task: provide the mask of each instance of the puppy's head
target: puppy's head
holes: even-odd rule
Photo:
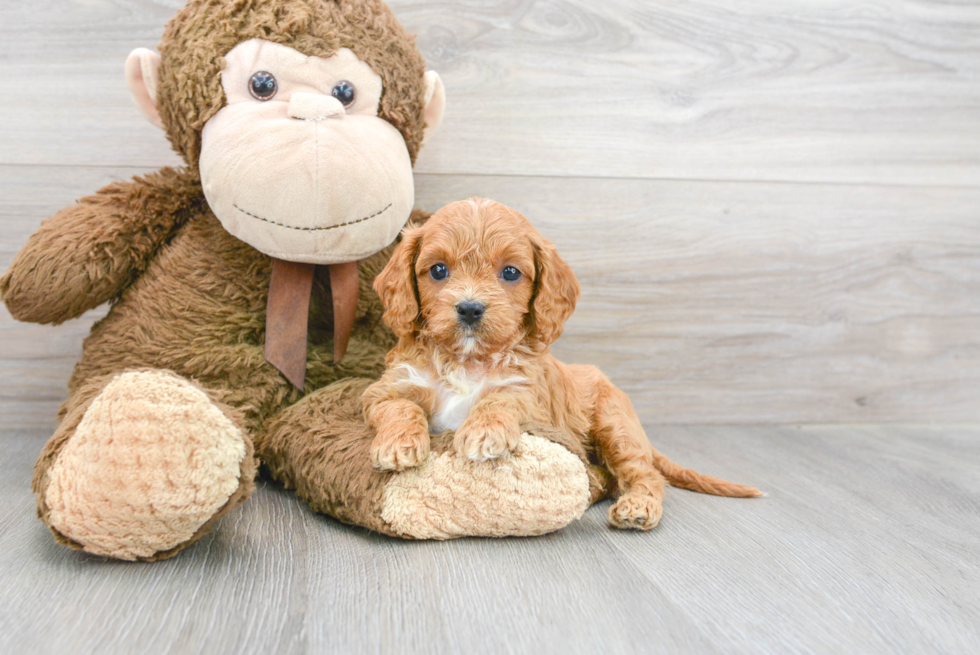
[[[483,199],[472,199],[451,204],[437,212],[422,226],[406,230],[388,265],[376,279],[375,288],[386,308],[384,320],[401,337],[421,336],[461,356],[480,355],[505,350],[523,341],[535,344],[550,344],[560,336],[565,322],[572,314],[581,289],[569,265],[561,259],[553,245],[542,237],[521,214],[496,202]]]

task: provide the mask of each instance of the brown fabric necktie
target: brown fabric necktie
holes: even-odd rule
[[[307,359],[307,342],[310,298],[316,265],[292,262],[273,258],[273,264],[267,304],[265,358],[282,373],[297,389],[304,390]],[[345,353],[355,318],[358,294],[358,271],[357,262],[330,265],[329,270],[334,313],[334,361],[338,363]]]

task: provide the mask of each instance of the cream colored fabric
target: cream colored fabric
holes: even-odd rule
[[[335,116],[340,116],[344,114],[345,110],[342,103],[334,97],[321,94],[307,93],[292,93],[287,111],[290,118],[316,121]]]
[[[125,76],[134,101],[149,121],[157,127],[163,129],[163,124],[156,105],[156,91],[159,77],[158,72],[161,59],[160,55],[145,48],[137,48],[130,53],[125,64]]]
[[[200,168],[204,193],[213,212],[229,232],[267,255],[291,261],[321,264],[345,263],[367,257],[394,241],[414,206],[414,185],[411,160],[401,133],[377,115],[382,89],[381,78],[347,48],[328,58],[308,57],[284,45],[253,39],[239,44],[228,53],[221,80],[228,103],[203,128]],[[258,100],[249,92],[249,81],[256,72],[270,72],[277,80],[277,93],[269,100]],[[331,96],[331,90],[343,80],[355,87],[354,103],[345,108]]]
[[[493,537],[538,535],[560,529],[581,516],[589,504],[589,480],[585,466],[580,459],[561,446],[546,439],[525,433],[511,455],[496,460],[476,462],[447,453],[432,455],[419,467],[394,475],[383,490],[382,517],[396,532],[419,539],[444,539],[465,536],[488,536]]]
[[[247,450],[241,431],[198,389],[185,380],[167,372],[133,372],[117,376],[90,405],[76,431],[50,469],[46,498],[52,526],[91,553],[122,559],[148,557],[185,542],[226,503],[239,486],[240,466]]]
[[[437,72],[429,70],[424,75],[424,79],[426,91],[425,104],[425,130],[424,137],[425,143],[441,124],[444,115],[446,103],[446,96],[444,86]]]
[[[225,67],[220,76],[228,105],[258,102],[249,91],[248,82],[253,74],[260,71],[271,73],[277,80],[277,93],[269,102],[289,102],[293,93],[306,93],[330,96],[333,88],[339,81],[347,81],[355,87],[355,98],[353,104],[346,108],[346,113],[353,115],[377,116],[383,86],[381,78],[348,48],[342,48],[329,58],[307,56],[288,46],[259,39],[251,39],[238,44],[225,57]]]

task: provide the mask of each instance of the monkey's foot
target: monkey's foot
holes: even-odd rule
[[[467,536],[526,536],[543,534],[560,529],[581,516],[590,503],[590,480],[585,464],[563,446],[541,437],[523,433],[513,452],[491,461],[477,462],[449,450],[439,454],[433,453],[418,467],[393,475],[384,487],[381,515],[390,533],[417,539],[444,539]]]
[[[627,492],[609,508],[608,519],[610,524],[619,529],[629,529],[650,530],[658,524],[662,515],[662,499],[643,494]]]
[[[200,537],[211,520],[244,500],[251,490],[255,466],[248,437],[201,389],[174,374],[159,370],[123,373],[112,380],[91,403],[74,432],[47,473],[48,482],[44,497],[49,525],[76,546],[94,554],[125,560],[156,559],[168,556]]]

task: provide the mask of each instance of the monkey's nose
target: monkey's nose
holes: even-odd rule
[[[473,326],[479,322],[486,310],[486,306],[482,303],[474,301],[463,301],[456,305],[456,308],[460,321],[469,326]]]
[[[331,117],[340,117],[345,115],[345,110],[343,105],[337,98],[327,95],[312,93],[292,93],[288,107],[288,115],[296,119],[317,121]]]

